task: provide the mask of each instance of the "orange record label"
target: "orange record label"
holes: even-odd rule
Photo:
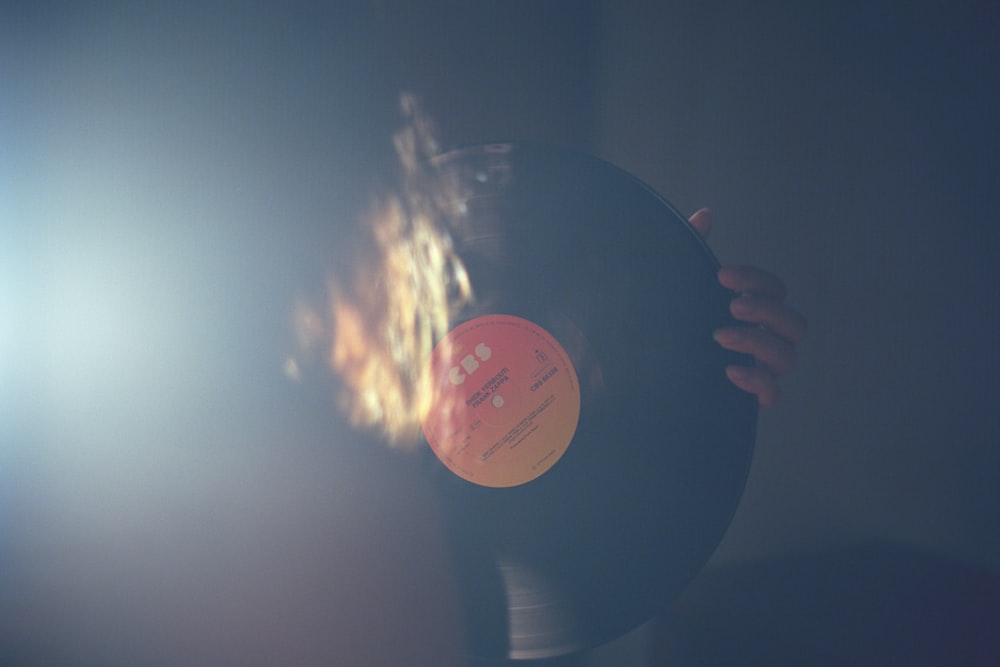
[[[451,471],[470,482],[491,487],[511,487],[532,481],[550,469],[567,450],[575,433],[580,413],[580,391],[576,373],[565,351],[550,333],[528,320],[508,315],[488,315],[465,322],[450,332],[435,349],[430,360],[434,395],[432,405],[423,423],[423,433],[436,455]]]

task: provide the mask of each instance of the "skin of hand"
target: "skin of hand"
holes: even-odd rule
[[[718,271],[718,281],[725,287],[737,293],[730,304],[730,312],[735,319],[746,322],[748,326],[723,327],[712,333],[715,339],[723,348],[751,355],[757,363],[753,366],[731,365],[726,368],[727,376],[734,385],[756,396],[761,408],[770,408],[777,402],[780,394],[779,377],[791,371],[795,366],[796,346],[805,339],[808,327],[805,317],[785,303],[786,291],[781,279],[763,270],[752,266],[728,265]],[[712,228],[712,213],[704,207],[689,218],[689,223],[706,239]]]

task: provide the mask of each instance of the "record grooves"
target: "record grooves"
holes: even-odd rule
[[[430,441],[473,470],[467,478],[432,456],[431,473],[447,511],[454,568],[463,598],[470,655],[490,659],[530,659],[565,655],[608,642],[650,619],[695,575],[721,540],[741,496],[751,460],[756,422],[756,401],[727,382],[724,366],[746,360],[717,346],[711,331],[731,322],[727,307],[732,295],[716,282],[717,262],[700,237],[668,203],[630,175],[600,160],[541,145],[496,144],[453,151],[435,161],[457,194],[449,229],[477,297],[457,323],[455,346],[468,362],[452,367],[451,384],[469,380],[469,399],[457,410],[454,444],[432,429]],[[500,326],[536,326],[547,345],[533,347],[534,360],[502,347],[510,338]],[[509,466],[488,486],[475,470],[479,465]],[[578,383],[547,384],[551,377],[565,378],[573,370]],[[548,466],[542,473],[526,472],[538,459]],[[464,371],[482,369],[486,383]],[[569,361],[563,367],[552,360],[563,353]],[[486,341],[474,357],[472,341]]]

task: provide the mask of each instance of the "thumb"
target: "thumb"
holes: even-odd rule
[[[707,238],[712,228],[712,214],[709,208],[702,208],[690,216],[688,221],[703,238]]]

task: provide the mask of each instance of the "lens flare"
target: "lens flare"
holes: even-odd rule
[[[376,431],[393,446],[407,447],[419,442],[422,421],[430,406],[431,393],[427,362],[436,343],[447,333],[456,313],[471,302],[474,294],[464,265],[456,252],[445,222],[460,198],[456,185],[434,167],[431,158],[439,151],[432,123],[422,115],[413,96],[403,95],[400,102],[408,124],[393,138],[403,175],[401,191],[381,197],[363,218],[364,234],[349,281],[330,279],[325,318],[309,306],[296,307],[295,324],[301,348],[324,348],[326,360],[344,382],[339,404],[355,427]]]

